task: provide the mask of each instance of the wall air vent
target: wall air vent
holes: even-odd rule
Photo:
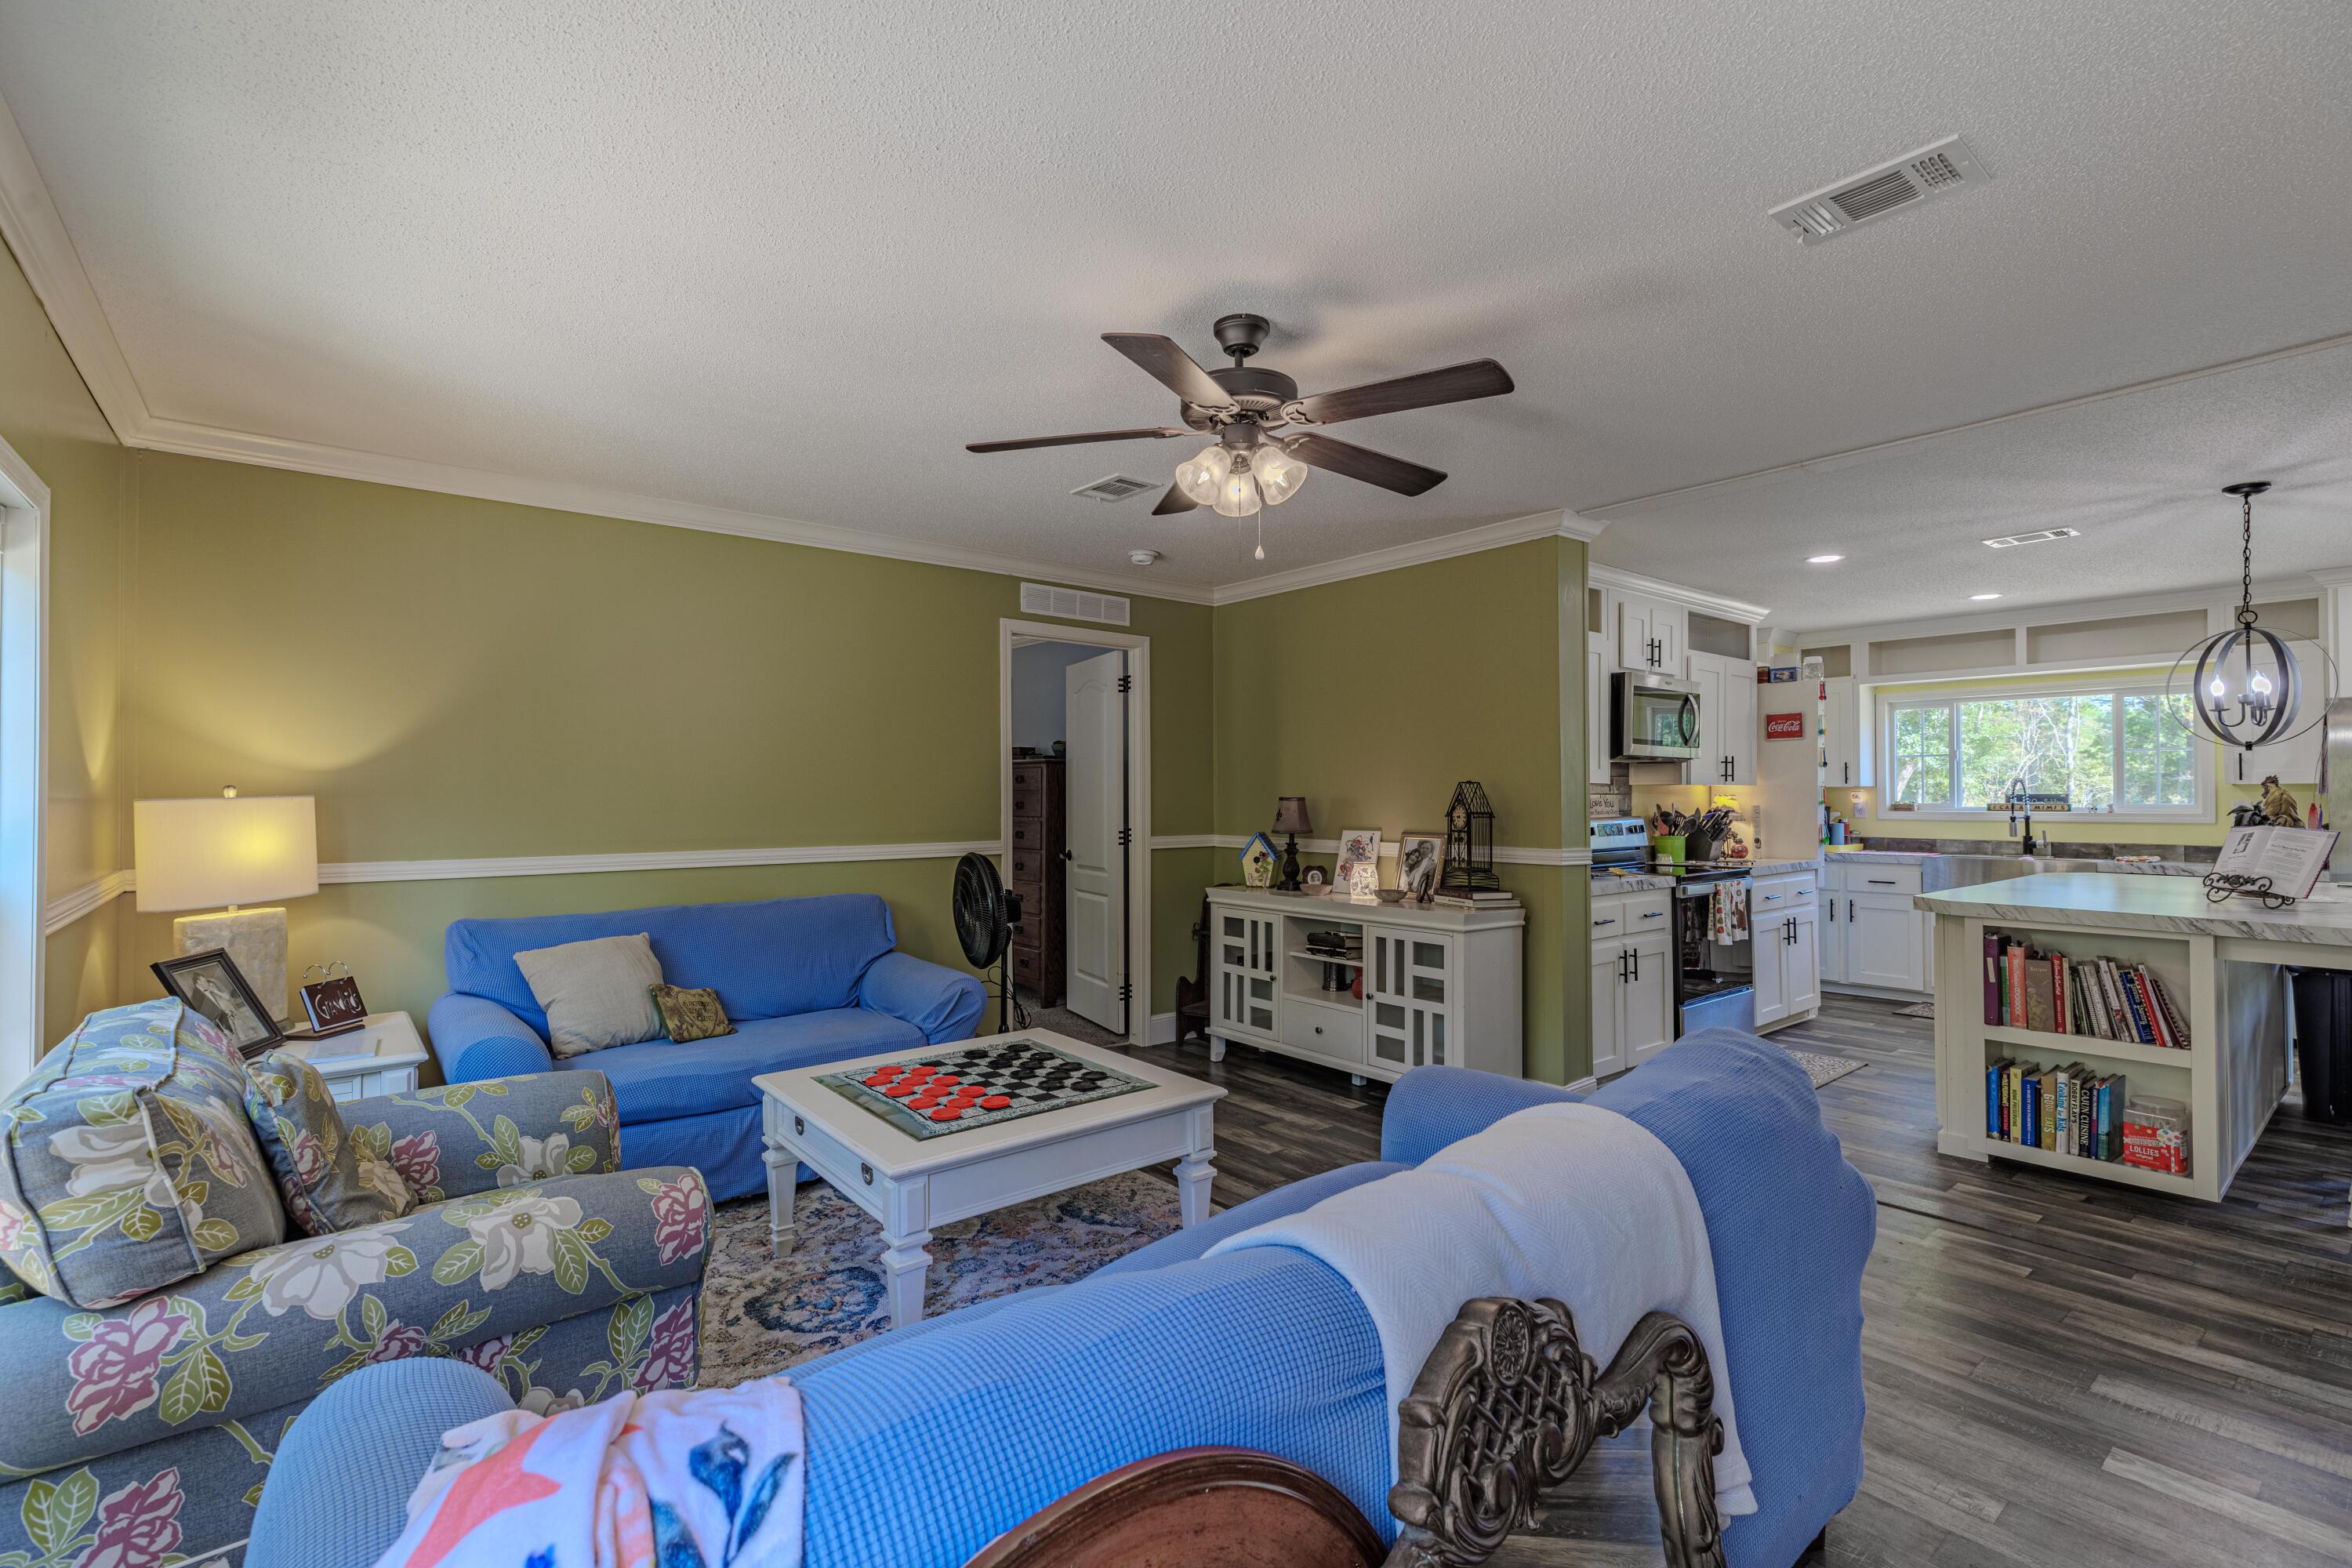
[[[1159,488],[1158,483],[1121,475],[1113,475],[1070,491],[1073,496],[1085,497],[1107,502],[1115,502]]]
[[[1834,237],[1865,222],[1986,180],[1985,170],[1957,134],[1771,209],[1768,216],[1807,245]]]
[[[1981,541],[1986,546],[1993,548],[2005,548],[2079,537],[2080,531],[2073,528],[2062,527],[2036,531],[1988,539]]]
[[[1123,626],[1129,625],[1130,601],[1122,596],[1025,582],[1020,587],[1020,606],[1023,613]]]

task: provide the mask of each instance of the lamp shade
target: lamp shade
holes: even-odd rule
[[[319,887],[314,796],[208,797],[146,800],[134,802],[134,862],[137,908],[143,911],[168,911],[256,904],[315,894]]]
[[[1313,831],[1311,818],[1304,797],[1295,796],[1279,796],[1273,831],[1287,834],[1309,834]]]

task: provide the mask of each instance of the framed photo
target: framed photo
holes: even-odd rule
[[[1406,832],[1400,837],[1398,884],[1410,897],[1425,901],[1434,893],[1441,869],[1444,842],[1444,834]]]
[[[1381,836],[1380,829],[1367,830],[1343,830],[1340,836],[1338,861],[1334,875],[1335,885],[1344,888],[1354,897],[1370,898],[1379,889],[1379,867]]]
[[[245,1058],[249,1058],[283,1041],[282,1030],[224,949],[215,949],[153,963],[151,967],[166,991],[219,1026]]]

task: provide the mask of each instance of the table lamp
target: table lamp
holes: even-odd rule
[[[1287,835],[1276,887],[1286,891],[1299,891],[1301,887],[1301,872],[1297,856],[1297,835],[1312,832],[1311,818],[1304,796],[1279,796],[1273,830]]]
[[[144,912],[226,909],[215,913],[180,916],[173,924],[180,954],[225,948],[265,1006],[282,1018],[288,1007],[288,926],[285,908],[245,906],[315,894],[319,887],[314,796],[240,797],[233,786],[219,796],[134,801],[134,862],[137,909]]]

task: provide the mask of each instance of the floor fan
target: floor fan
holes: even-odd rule
[[[998,969],[1000,1012],[999,1033],[1009,1032],[1014,1026],[1011,1020],[1016,1005],[1010,973],[1009,949],[1013,925],[1020,919],[1020,898],[1006,891],[994,862],[983,854],[965,853],[957,864],[952,889],[952,918],[967,962],[984,974],[992,968]],[[1025,1009],[1021,1010],[1021,1027],[1028,1026]]]

